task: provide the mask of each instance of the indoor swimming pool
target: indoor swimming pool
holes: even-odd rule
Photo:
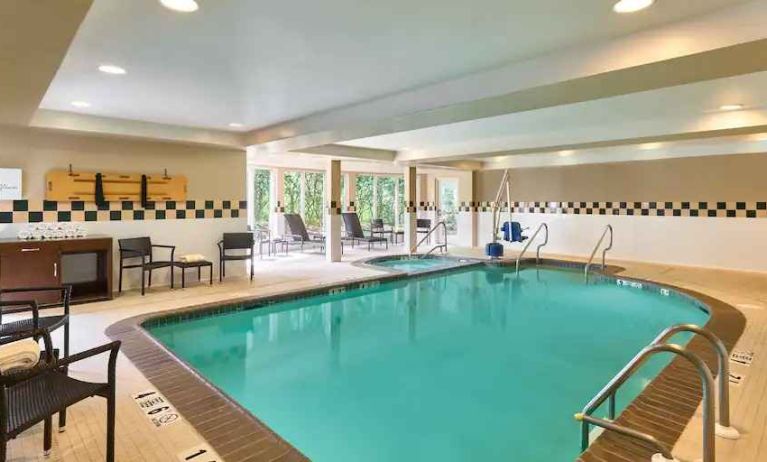
[[[394,255],[392,256],[377,257],[366,261],[365,264],[411,274],[469,265],[477,262],[473,260],[453,257],[447,257],[435,255]]]
[[[582,271],[528,268],[515,275],[513,268],[480,265],[419,277],[404,278],[360,288],[266,304],[257,308],[193,318],[156,318],[145,325],[156,339],[312,460],[317,462],[518,460],[535,462],[572,461],[580,451],[580,427],[572,417],[601,387],[664,328],[677,323],[705,324],[709,316],[697,302],[671,291],[621,284],[610,278],[585,284]],[[657,357],[645,366],[618,393],[618,405],[622,410],[649,382],[669,359]]]

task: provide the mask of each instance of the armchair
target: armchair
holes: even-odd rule
[[[137,238],[121,239],[117,242],[119,243],[120,265],[118,291],[122,293],[123,269],[141,268],[141,294],[145,295],[145,273],[149,272],[148,281],[148,286],[151,287],[152,283],[152,271],[162,268],[170,267],[170,274],[171,288],[174,288],[173,266],[174,260],[175,246],[152,244],[150,237],[141,237]],[[153,251],[156,248],[170,250],[170,260],[154,260]],[[133,259],[140,259],[140,263],[133,263],[126,265],[124,261]]]

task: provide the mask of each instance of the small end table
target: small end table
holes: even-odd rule
[[[182,272],[181,277],[182,284],[182,288],[185,288],[185,270],[189,268],[197,268],[198,272],[198,280],[202,281],[201,280],[201,271],[202,267],[208,267],[209,271],[210,285],[214,284],[213,283],[213,276],[212,272],[213,266],[212,262],[205,260],[189,262],[179,262],[177,261],[173,263],[173,266],[181,269]]]

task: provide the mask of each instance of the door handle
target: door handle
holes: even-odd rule
[[[21,252],[36,252],[40,251],[40,248],[23,248],[22,247]]]
[[[58,277],[58,264],[55,262],[54,261],[53,267],[54,271],[53,272],[54,277]]]

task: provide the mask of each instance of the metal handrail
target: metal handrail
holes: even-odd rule
[[[670,460],[674,460],[673,455],[658,439],[651,435],[626,427],[616,424],[611,421],[594,417],[582,413],[578,413],[574,416],[577,421],[583,422],[585,424],[591,424],[632,438],[641,440],[653,447],[666,459]]]
[[[739,433],[735,428],[731,427],[730,421],[729,402],[729,370],[728,351],[720,338],[708,330],[693,324],[679,324],[668,328],[661,332],[652,343],[657,344],[664,343],[673,336],[680,332],[690,332],[700,335],[707,340],[714,348],[717,354],[718,366],[718,423],[719,425],[716,430],[717,435],[729,439],[735,439],[739,437]]]
[[[541,229],[545,229],[545,237],[544,242],[540,244],[537,248],[536,253],[536,263],[539,263],[540,259],[540,249],[545,246],[548,242],[549,236],[549,229],[547,223],[541,223],[534,233],[523,248],[521,252],[518,256],[516,260],[516,273],[519,273],[520,260],[537,236],[541,230]],[[511,225],[509,223],[509,228]]]
[[[509,218],[508,219],[510,224],[512,220],[511,188],[509,170],[506,169],[501,180],[495,199],[492,212],[493,214],[493,236],[492,241],[493,243],[497,242],[500,222],[500,215],[501,211],[500,200],[505,188]]]
[[[604,239],[609,232],[610,239],[608,246],[603,249],[602,256],[602,260],[601,269],[605,268],[606,253],[612,248],[613,244],[613,230],[612,226],[608,224],[593,250],[587,263],[584,269],[584,276],[588,279],[588,274],[594,258]]]
[[[435,248],[443,246],[447,249],[447,229],[444,219],[433,226],[426,234],[423,238],[416,243],[411,249],[411,254],[417,252],[417,248],[426,240],[441,226],[444,230],[444,243],[440,245],[435,247]]]
[[[695,367],[701,378],[703,393],[703,462],[715,462],[715,428],[714,424],[715,406],[711,398],[714,387],[714,379],[707,365],[697,356],[679,345],[664,343],[660,344],[651,344],[643,349],[585,406],[580,414],[576,414],[576,419],[582,422],[581,437],[581,446],[584,451],[589,447],[589,424],[591,419],[584,418],[590,415],[609,398],[610,402],[609,407],[610,418],[614,420],[615,412],[615,393],[648,358],[658,353],[667,352],[683,357]],[[644,436],[652,438],[649,434]]]

